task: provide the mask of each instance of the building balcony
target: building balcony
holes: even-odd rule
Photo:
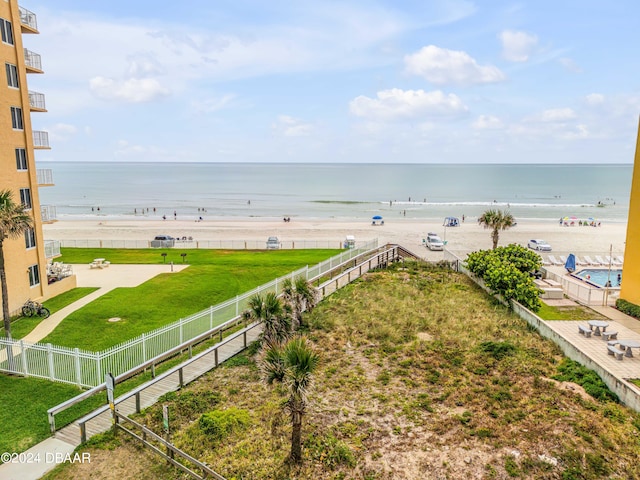
[[[57,221],[56,207],[52,205],[41,205],[41,215],[43,223],[51,223]]]
[[[29,98],[30,110],[36,112],[46,112],[45,96],[41,93],[30,91],[28,92]]]
[[[42,69],[41,55],[31,51],[25,48],[24,51],[26,69],[27,73],[44,73]]]
[[[48,259],[54,258],[60,256],[61,254],[60,252],[61,242],[56,240],[44,240],[45,254],[45,258]]]
[[[50,149],[49,143],[48,132],[44,131],[33,131],[33,139],[34,149]]]
[[[53,178],[52,169],[37,169],[36,172],[37,176],[37,180],[38,186],[53,186],[54,184]]]
[[[21,26],[22,33],[38,33],[37,23],[37,19],[36,15],[32,12],[22,7],[19,7],[19,11]]]

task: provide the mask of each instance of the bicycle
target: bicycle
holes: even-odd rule
[[[50,316],[50,311],[40,303],[33,301],[29,299],[25,303],[22,308],[22,312],[24,316],[29,317],[36,315],[46,318]]]

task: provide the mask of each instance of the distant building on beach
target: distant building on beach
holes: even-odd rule
[[[28,90],[26,74],[42,74],[41,56],[23,47],[23,34],[38,34],[36,15],[18,5],[17,0],[0,1],[0,31],[1,35],[0,52],[6,71],[6,84],[0,87],[0,107],[2,127],[0,131],[0,189],[13,191],[13,200],[24,204],[33,217],[34,225],[22,238],[5,240],[4,249],[10,311],[15,314],[27,299],[40,300],[48,298],[76,286],[75,276],[48,276],[48,263],[55,257],[60,255],[60,242],[44,242],[42,223],[55,220],[55,208],[40,205],[38,188],[53,185],[52,171],[48,169],[36,169],[35,150],[49,149],[48,132],[32,130],[31,112],[46,112],[44,94]]]
[[[626,239],[623,268],[620,298],[628,301],[636,305],[640,305],[640,124],[638,134],[632,179]]]

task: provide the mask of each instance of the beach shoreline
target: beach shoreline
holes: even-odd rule
[[[468,219],[457,227],[444,227],[441,221],[430,221],[422,219],[385,218],[385,224],[374,226],[369,222],[351,219],[340,219],[294,218],[289,222],[273,218],[248,218],[237,219],[206,219],[202,221],[186,220],[119,219],[63,220],[43,225],[45,240],[73,241],[86,240],[127,240],[150,241],[157,235],[164,234],[179,238],[189,237],[196,241],[238,241],[265,242],[269,236],[276,236],[282,241],[296,241],[305,240],[329,242],[337,247],[347,235],[354,235],[358,244],[378,238],[379,244],[396,243],[413,250],[422,245],[422,240],[428,232],[436,232],[447,242],[447,248],[453,251],[471,251],[491,248],[490,230],[484,228],[473,219]],[[530,239],[544,239],[553,246],[553,252],[593,253],[607,255],[610,249],[615,253],[623,254],[626,234],[626,223],[603,223],[600,227],[582,226],[561,226],[558,221],[534,221],[522,220],[514,227],[500,233],[499,245],[517,243],[526,246]]]

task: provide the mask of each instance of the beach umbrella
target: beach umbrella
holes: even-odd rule
[[[383,217],[379,215],[376,215],[371,218],[374,220],[382,220]]]
[[[565,265],[566,270],[570,273],[574,272],[576,268],[576,260],[575,255],[571,253],[571,254],[568,255]]]

